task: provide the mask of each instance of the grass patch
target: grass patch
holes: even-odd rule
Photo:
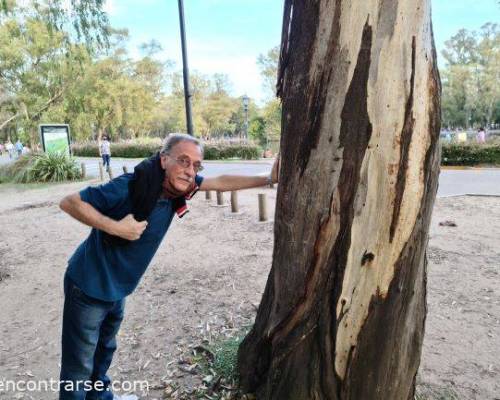
[[[240,336],[218,341],[209,347],[214,355],[214,359],[212,363],[212,368],[218,375],[230,380],[237,381],[238,377],[237,364],[237,355],[239,347],[244,338],[244,334]]]

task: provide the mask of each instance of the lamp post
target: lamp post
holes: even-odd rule
[[[249,101],[249,97],[245,94],[242,98],[244,113],[245,113],[244,130],[244,134],[245,140],[248,140],[248,111]]]
[[[186,120],[187,126],[187,130],[189,135],[193,136],[192,108],[191,107],[191,93],[189,81],[189,74],[187,54],[186,45],[186,39],[184,21],[184,13],[183,0],[178,0],[179,16],[180,23],[181,43],[182,48],[183,70],[184,91],[185,97]]]

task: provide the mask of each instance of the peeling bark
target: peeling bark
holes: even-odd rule
[[[282,164],[277,201],[273,263],[254,327],[240,347],[238,361],[242,389],[257,393],[259,399],[366,399],[403,400],[412,398],[419,361],[425,322],[426,250],[430,217],[437,187],[439,154],[440,86],[431,27],[429,0],[377,0],[372,2],[331,0],[303,1],[286,0],[277,88],[283,104],[281,153]]]

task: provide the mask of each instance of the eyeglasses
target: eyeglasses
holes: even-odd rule
[[[182,166],[184,168],[190,168],[192,165],[194,170],[196,172],[202,171],[204,168],[201,164],[200,162],[193,162],[187,157],[175,158],[171,158],[176,161],[178,165]]]

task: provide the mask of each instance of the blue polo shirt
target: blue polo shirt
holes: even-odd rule
[[[147,220],[147,227],[139,239],[122,246],[110,246],[103,243],[101,231],[93,228],[88,237],[77,249],[70,259],[68,265],[67,273],[70,279],[88,296],[105,301],[115,301],[120,300],[133,292],[151,261],[168,229],[174,214],[171,200],[159,200]],[[81,199],[91,205],[101,213],[115,220],[119,220],[131,213],[132,205],[130,201],[128,187],[129,182],[132,178],[133,174],[124,174],[103,185],[95,187],[88,187],[80,192]],[[203,178],[196,175],[195,181],[199,187]]]

